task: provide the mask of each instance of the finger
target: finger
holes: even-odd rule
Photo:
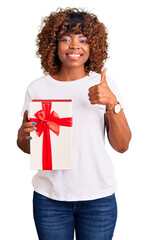
[[[30,140],[32,137],[31,138],[30,133],[25,133],[23,130],[23,132],[19,138],[20,141],[24,141],[26,138],[26,140]]]
[[[28,111],[27,109],[24,113],[23,120],[23,122],[28,122],[29,121],[28,118]]]
[[[32,132],[32,130],[30,129],[24,129],[22,136],[23,138],[29,140],[33,138],[30,136],[30,132]]]
[[[108,100],[109,98],[105,96],[107,95],[100,93],[96,94],[91,96],[89,96],[89,100],[97,100],[102,101],[102,99],[105,100],[105,99]]]
[[[107,69],[106,68],[102,71],[101,76],[101,83],[106,82],[106,73]]]
[[[96,95],[96,91],[92,91],[88,93],[88,97],[92,97],[92,96]]]
[[[100,97],[102,98],[95,99],[90,101],[92,105],[93,104],[106,105],[107,99],[106,101],[106,97]]]
[[[24,128],[24,132],[27,133],[29,133],[36,130],[38,128],[34,127],[32,128]]]
[[[100,104],[98,100],[94,100],[90,101],[91,103],[92,104]]]
[[[88,91],[91,92],[96,91],[96,89],[97,89],[99,84],[98,84],[96,85],[95,85],[89,88]]]
[[[33,138],[29,135],[30,136],[26,136],[25,139],[30,140]]]
[[[96,95],[98,95],[101,91],[101,85],[99,84],[97,85],[96,86],[96,87],[90,91],[89,90],[88,96],[90,97]]]
[[[24,122],[23,124],[24,128],[35,127],[36,127],[37,123],[35,122]]]

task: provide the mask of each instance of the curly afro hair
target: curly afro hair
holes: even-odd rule
[[[87,37],[90,48],[90,54],[88,60],[85,62],[84,67],[86,72],[89,73],[90,70],[99,73],[101,73],[102,68],[108,56],[107,49],[108,51],[107,34],[107,29],[104,24],[100,22],[95,14],[85,11],[81,8],[77,9],[78,8],[69,8],[69,7],[65,9],[59,8],[54,12],[50,12],[52,13],[48,16],[42,18],[40,29],[40,33],[37,35],[36,42],[37,49],[36,53],[37,57],[41,58],[41,67],[43,70],[44,74],[53,74],[53,75],[58,73],[60,69],[60,61],[58,57],[58,51],[57,51],[59,39],[64,35],[68,33],[83,34]]]

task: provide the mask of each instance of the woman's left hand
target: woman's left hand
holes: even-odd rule
[[[100,84],[90,87],[89,90],[88,97],[89,95],[89,100],[91,103],[92,104],[99,104],[106,105],[106,108],[109,109],[113,109],[114,107],[118,102],[116,97],[112,92],[109,87],[106,80],[106,70],[108,69],[104,69],[101,74],[101,79]]]

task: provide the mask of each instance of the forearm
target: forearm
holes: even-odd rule
[[[117,151],[122,153],[126,151],[128,148],[131,137],[131,132],[129,127],[125,116],[123,111],[122,110],[117,114],[113,114],[105,113],[105,118],[107,129],[107,133],[109,141],[112,147]]]

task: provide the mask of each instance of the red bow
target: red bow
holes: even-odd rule
[[[39,111],[34,114],[36,118],[30,118],[31,123],[32,122],[36,122],[37,123],[36,128],[37,126],[36,132],[39,137],[40,137],[43,132],[43,140],[42,159],[42,164],[43,170],[52,170],[52,157],[51,144],[50,133],[49,129],[52,130],[58,137],[60,130],[60,126],[64,126],[71,127],[72,125],[72,117],[64,118],[60,118],[58,114],[54,111],[51,112],[51,102],[47,103],[42,103],[42,110]]]

